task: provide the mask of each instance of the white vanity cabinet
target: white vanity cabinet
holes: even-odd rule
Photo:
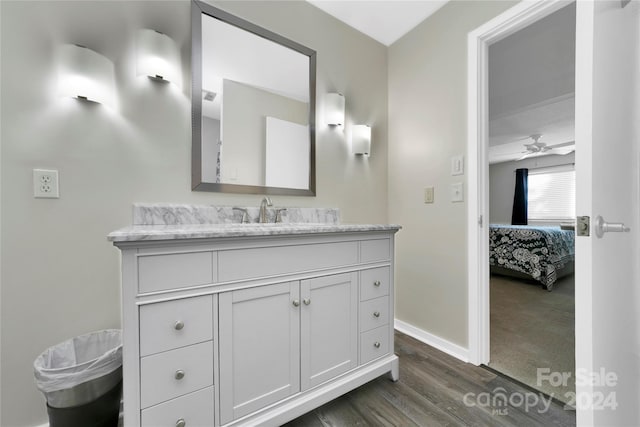
[[[221,424],[225,424],[266,406],[288,397],[300,391],[300,340],[299,307],[292,306],[292,301],[299,301],[298,282],[288,282],[222,293],[220,297],[220,307],[221,319],[219,327],[220,357],[220,387],[221,391],[220,408]]]
[[[305,413],[385,373],[397,380],[399,359],[393,353],[393,238],[398,226],[347,229],[335,226],[331,231],[301,233],[297,228],[288,235],[282,225],[274,236],[272,230],[229,236],[220,232],[192,235],[181,231],[171,238],[120,234],[111,238],[122,253],[124,420],[126,426],[200,426],[279,425]]]
[[[344,273],[308,279],[301,281],[301,297],[302,303],[300,312],[301,324],[301,389],[305,391],[325,382],[356,367],[358,363],[358,345],[357,341],[358,321],[358,273]]]

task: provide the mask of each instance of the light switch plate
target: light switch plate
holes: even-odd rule
[[[464,156],[460,155],[459,156],[455,156],[451,158],[451,175],[454,176],[459,175],[463,175],[464,173]]]
[[[457,183],[453,183],[450,188],[451,190],[451,202],[464,202],[463,185],[462,181]]]
[[[432,186],[430,187],[426,187],[424,190],[424,202],[425,204],[434,203],[434,187]]]

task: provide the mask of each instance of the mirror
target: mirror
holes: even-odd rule
[[[316,55],[315,51],[198,0],[192,0],[192,189],[196,191],[211,191],[237,193],[281,195],[315,195],[315,87]]]

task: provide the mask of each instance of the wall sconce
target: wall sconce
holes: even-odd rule
[[[327,125],[331,125],[338,126],[344,124],[345,116],[345,99],[343,95],[339,93],[327,93],[325,101],[325,118]]]
[[[354,154],[369,155],[371,146],[371,127],[367,125],[354,125],[352,131],[352,153]]]
[[[180,87],[182,84],[181,71],[179,67],[181,63],[179,50],[177,44],[167,35],[154,30],[146,29],[142,29],[138,31],[137,47],[137,76],[147,76],[156,81],[171,82]]]
[[[109,59],[86,47],[72,44],[66,44],[59,47],[57,52],[59,61],[58,78],[58,92],[60,96],[82,99],[107,105],[114,109],[115,105],[114,65]]]

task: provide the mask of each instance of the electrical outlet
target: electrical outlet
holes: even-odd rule
[[[33,169],[33,189],[35,198],[59,198],[59,189],[58,170],[53,170]]]

